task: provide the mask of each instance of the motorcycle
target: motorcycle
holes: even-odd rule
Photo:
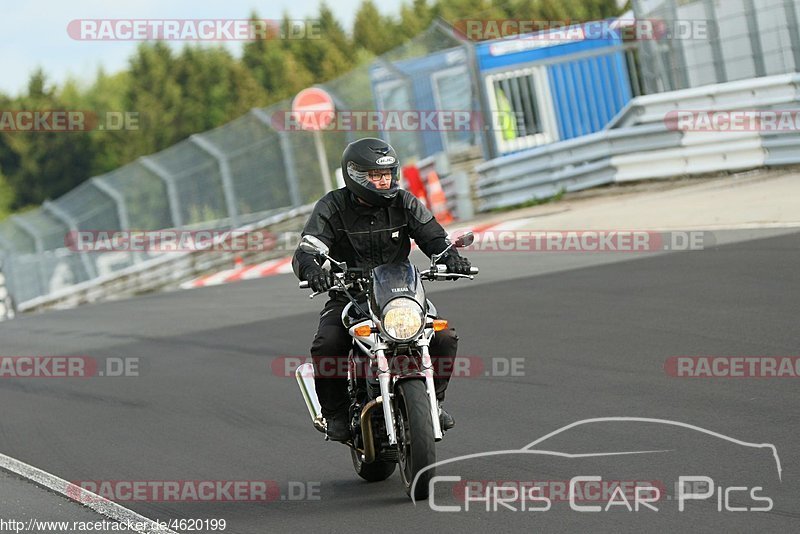
[[[434,373],[428,346],[435,333],[448,327],[447,320],[439,318],[435,306],[426,298],[423,281],[473,279],[479,270],[472,267],[470,275],[447,273],[445,266],[435,263],[451,249],[469,246],[475,239],[471,231],[449,244],[442,253],[432,256],[430,268],[421,272],[410,262],[380,265],[370,271],[351,268],[331,257],[327,246],[314,236],[304,236],[299,246],[302,250],[315,256],[320,264],[325,261],[337,267],[332,290],[344,293],[350,301],[342,312],[341,319],[353,339],[353,346],[348,356],[347,367],[351,439],[344,443],[350,448],[354,470],[362,478],[370,482],[386,480],[399,467],[401,479],[407,494],[415,500],[428,498],[430,480],[434,475],[434,469],[426,469],[414,484],[417,474],[436,462],[435,443],[443,438],[434,386]],[[305,363],[296,369],[295,376],[315,428],[326,434],[326,426],[315,391],[313,363]],[[308,288],[308,282],[299,282],[299,288]]]

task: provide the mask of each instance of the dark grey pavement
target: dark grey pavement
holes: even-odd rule
[[[459,424],[436,449],[440,460],[483,451],[518,449],[544,435],[580,419],[617,416],[660,418],[693,424],[747,442],[775,444],[784,470],[780,481],[771,455],[692,431],[650,424],[612,423],[579,427],[546,442],[550,450],[579,453],[659,449],[667,452],[636,456],[573,459],[511,455],[447,464],[437,472],[470,480],[566,480],[579,475],[601,475],[608,480],[661,480],[669,489],[678,475],[709,475],[726,488],[742,479],[751,487],[758,484],[775,503],[771,512],[718,512],[716,496],[680,512],[674,498],[660,500],[659,511],[580,513],[557,501],[547,512],[433,512],[426,502],[413,506],[402,491],[397,474],[380,484],[363,484],[353,473],[346,448],[323,441],[311,426],[293,378],[284,377],[271,365],[276,357],[306,355],[322,301],[309,301],[290,275],[53,312],[0,324],[0,355],[84,355],[96,358],[139,358],[139,377],[0,379],[0,451],[69,480],[273,480],[284,496],[302,486],[320,497],[296,501],[183,503],[137,501],[120,503],[152,519],[226,518],[229,532],[302,531],[363,532],[413,530],[480,532],[541,531],[661,531],[795,532],[800,529],[799,379],[686,379],[667,376],[664,366],[668,357],[681,355],[800,356],[800,233],[721,246],[701,252],[668,254],[603,264],[602,255],[474,254],[471,259],[487,276],[483,283],[441,284],[431,298],[461,334],[460,354],[482,362],[524,358],[521,376],[473,376],[454,379],[446,402]],[[452,504],[457,490],[441,485],[436,502]],[[729,505],[761,506],[739,491]],[[553,272],[536,272],[537,266],[549,262]]]

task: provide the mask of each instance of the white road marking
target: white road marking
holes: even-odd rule
[[[131,530],[140,534],[178,534],[169,528],[159,526],[156,522],[118,504],[38,468],[0,453],[0,469],[13,473],[38,485],[48,489],[84,506],[114,521],[131,524],[138,523],[147,525],[145,529]]]

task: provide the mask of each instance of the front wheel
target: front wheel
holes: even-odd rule
[[[427,470],[417,479],[412,491],[412,487],[418,474],[426,467],[436,462],[435,443],[429,400],[424,381],[414,379],[400,382],[395,389],[397,402],[398,460],[402,480],[407,494],[414,499],[425,500],[429,495],[429,483],[434,474],[433,468]]]

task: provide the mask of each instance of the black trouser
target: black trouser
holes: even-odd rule
[[[347,358],[354,341],[340,320],[342,311],[349,301],[331,298],[320,313],[319,327],[311,348],[311,353],[315,366],[315,383],[316,392],[322,408],[322,416],[327,416],[347,408],[349,401],[347,390],[347,378],[345,373],[320,372],[320,367],[330,370],[332,358],[338,360],[335,369],[346,369]],[[434,370],[434,382],[437,399],[443,402],[457,352],[458,337],[454,329],[450,328],[437,332],[431,341],[429,349]]]

